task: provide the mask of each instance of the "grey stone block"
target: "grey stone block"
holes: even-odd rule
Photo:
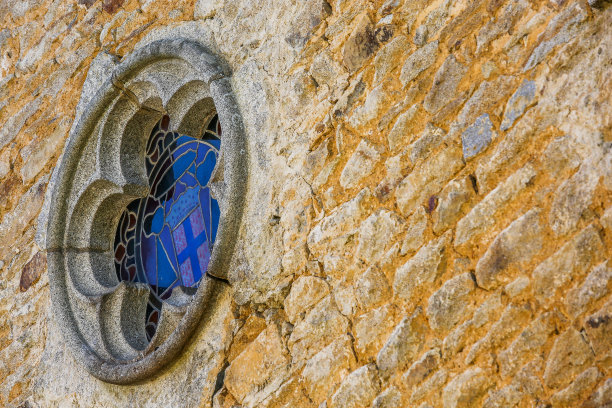
[[[488,114],[484,114],[476,119],[476,121],[463,132],[461,138],[462,139],[463,155],[466,160],[471,158],[477,155],[491,143],[494,134],[493,131],[493,125]]]

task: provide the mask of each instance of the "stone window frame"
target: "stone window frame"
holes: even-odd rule
[[[128,384],[151,376],[176,357],[206,311],[215,306],[207,301],[227,287],[228,270],[242,218],[247,181],[247,145],[242,119],[232,91],[229,68],[200,43],[183,38],[167,38],[155,41],[136,50],[122,60],[91,99],[70,133],[58,165],[53,174],[39,229],[46,230],[41,242],[47,251],[52,310],[72,354],[94,376],[109,383]],[[162,311],[166,323],[158,325],[158,331],[150,343],[142,347],[140,324],[129,311],[140,306],[149,293],[144,284],[121,282],[116,278],[112,249],[119,216],[129,202],[149,193],[144,163],[144,150],[152,128],[166,112],[171,117],[171,127],[183,134],[197,134],[213,114],[218,114],[223,130],[221,151],[214,177],[214,190],[220,203],[221,213],[217,235],[207,272],[195,294],[190,297],[179,291],[168,300]],[[80,100],[88,100],[85,87]]]

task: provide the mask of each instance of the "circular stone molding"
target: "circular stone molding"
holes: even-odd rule
[[[104,381],[121,384],[137,381],[153,374],[175,357],[197,325],[206,309],[214,306],[209,300],[227,285],[228,268],[241,219],[246,181],[246,142],[241,117],[232,93],[228,71],[221,62],[199,43],[183,39],[158,40],[133,52],[118,65],[88,104],[81,118],[71,132],[51,185],[46,241],[53,312],[73,354],[94,376]],[[113,244],[120,216],[130,202],[149,193],[144,157],[147,142],[155,125],[166,115],[170,117],[170,128],[181,134],[201,135],[210,118],[217,114],[223,130],[220,153],[211,186],[221,209],[218,231],[206,273],[194,294],[176,289],[164,304],[157,330],[149,342],[145,337],[144,316],[150,288],[142,283],[119,281],[115,270]]]

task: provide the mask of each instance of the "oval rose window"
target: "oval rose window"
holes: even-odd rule
[[[240,114],[233,96],[230,77],[224,64],[199,43],[177,37],[153,42],[135,51],[109,70],[89,70],[94,79],[105,72],[106,80],[94,86],[85,84],[81,98],[84,108],[69,136],[60,162],[52,176],[47,219],[39,223],[46,232],[44,245],[47,250],[52,304],[55,315],[73,355],[96,377],[114,383],[130,383],[154,374],[182,350],[185,342],[200,323],[202,316],[214,310],[214,297],[228,289],[227,276],[242,216],[246,178],[246,142]]]

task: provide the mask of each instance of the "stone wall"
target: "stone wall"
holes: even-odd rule
[[[0,405],[20,407],[122,406],[249,407],[604,407],[612,403],[612,120],[612,7],[607,1],[519,0],[332,0],[283,1],[59,0],[0,0]],[[132,386],[109,385],[93,378],[70,357],[50,310],[45,256],[34,240],[49,178],[74,120],[85,78],[95,58],[112,63],[169,30],[201,42],[227,61],[249,141],[250,173],[246,213],[231,270],[232,291],[218,296],[216,312],[206,317],[181,357],[156,377]]]

